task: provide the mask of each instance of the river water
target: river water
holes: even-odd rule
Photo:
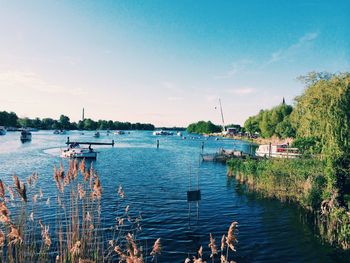
[[[142,226],[141,239],[151,247],[156,238],[161,238],[163,250],[157,262],[183,262],[186,257],[195,255],[200,245],[203,245],[204,254],[208,255],[209,232],[216,238],[218,248],[222,234],[226,234],[231,222],[237,221],[239,225],[237,251],[233,257],[236,262],[346,262],[347,258],[337,251],[322,243],[315,235],[310,225],[305,223],[300,211],[294,206],[245,194],[235,180],[226,176],[226,166],[218,163],[201,163],[199,158],[202,142],[204,142],[204,152],[214,152],[221,148],[229,149],[236,148],[244,150],[248,149],[245,143],[238,141],[187,136],[186,141],[177,136],[154,137],[151,132],[132,131],[124,135],[107,135],[104,131],[99,139],[93,138],[93,132],[84,132],[84,136],[73,130],[66,135],[55,135],[50,131],[32,132],[32,142],[21,144],[18,132],[9,132],[0,138],[0,178],[7,184],[12,184],[12,175],[16,173],[23,180],[36,170],[39,174],[40,182],[45,196],[54,196],[57,191],[52,179],[53,165],[60,163],[60,147],[63,147],[68,135],[71,140],[106,141],[116,140],[116,147],[94,147],[100,152],[94,166],[100,177],[103,189],[102,212],[104,223],[112,225],[115,221],[114,200],[118,185],[123,185],[131,211],[142,213]],[[198,180],[202,198],[197,208],[196,203],[191,204],[190,212],[186,195],[190,180],[192,187],[197,187]],[[156,148],[156,139],[160,140],[160,148]]]

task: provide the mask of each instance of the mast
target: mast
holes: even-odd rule
[[[84,108],[83,106],[82,113],[82,120],[83,122],[85,118],[84,117]]]
[[[223,132],[225,132],[226,131],[225,126],[223,113],[222,109],[221,100],[219,97],[219,102],[221,115],[222,121]]]

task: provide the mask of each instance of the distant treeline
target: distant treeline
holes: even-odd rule
[[[18,118],[15,112],[10,112],[2,111],[0,114],[0,126],[11,127],[28,127],[45,130],[65,129],[66,130],[122,130],[154,130],[155,128],[153,124],[135,123],[114,121],[110,120],[101,120],[95,121],[88,118],[83,121],[75,122],[70,122],[70,118],[62,114],[59,119],[55,120],[51,118],[42,118],[44,119],[37,118],[33,119],[27,118]]]

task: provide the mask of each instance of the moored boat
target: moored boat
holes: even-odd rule
[[[89,147],[84,147],[86,148],[80,147],[81,146],[77,143],[73,143],[69,145],[69,146],[66,150],[62,150],[61,153],[61,157],[65,158],[69,158],[92,159],[96,159],[97,155],[97,153],[89,144]]]
[[[0,135],[6,135],[6,131],[5,127],[1,126],[0,127]]]
[[[94,136],[95,138],[99,138],[100,137],[100,133],[98,131],[96,132],[95,132]]]
[[[161,135],[162,136],[169,135],[173,135],[173,132],[165,131],[163,130],[159,130],[161,131],[155,131],[154,130],[153,135],[157,136]]]
[[[300,154],[298,150],[298,148],[292,148],[287,144],[279,144],[275,145],[269,144],[265,144],[267,145],[259,145],[258,149],[256,151],[255,155],[261,157],[283,158],[295,158],[300,156]]]
[[[121,130],[117,130],[113,133],[116,135],[124,135],[125,133],[125,132]]]
[[[31,141],[32,137],[32,135],[30,131],[26,130],[22,130],[21,133],[20,139],[22,143],[23,142]]]

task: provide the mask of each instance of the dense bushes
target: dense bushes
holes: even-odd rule
[[[246,131],[252,134],[258,132],[264,138],[268,138],[273,136],[277,136],[281,138],[295,137],[295,129],[293,128],[289,117],[293,109],[292,106],[285,104],[284,101],[281,104],[269,110],[261,110],[258,115],[252,116],[247,119],[244,124],[244,127]]]
[[[350,248],[350,216],[346,209],[338,205],[335,198],[337,193],[329,190],[327,183],[327,179],[323,173],[327,166],[326,161],[314,159],[265,159],[259,160],[249,159],[245,160],[237,159],[231,159],[228,163],[228,174],[235,176],[238,181],[247,185],[249,190],[256,191],[267,197],[276,198],[283,201],[292,201],[298,203],[304,208],[314,213],[320,233],[328,242],[338,245],[345,249]],[[329,196],[331,197],[328,203]]]
[[[187,131],[190,133],[206,134],[219,132],[223,131],[221,127],[214,124],[210,121],[204,122],[206,121],[198,121],[200,122],[190,124],[187,128]]]

